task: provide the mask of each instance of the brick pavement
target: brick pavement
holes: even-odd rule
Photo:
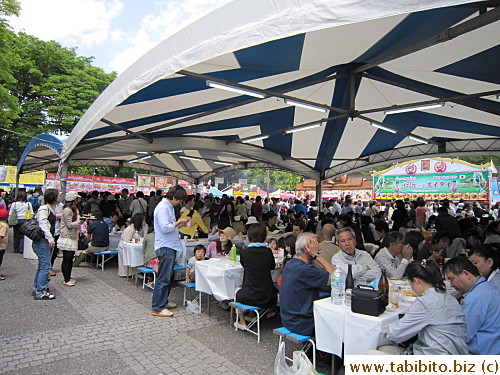
[[[218,309],[214,301],[211,305],[211,316],[207,315],[206,310],[200,315],[188,313],[180,306],[174,310],[175,316],[171,318],[157,318],[150,315],[151,291],[135,287],[133,283],[117,277],[116,262],[111,261],[104,272],[94,267],[74,267],[73,275],[78,283],[73,289],[63,285],[60,270],[60,259],[56,259],[57,276],[51,278],[50,291],[58,297],[52,301],[35,301],[31,296],[31,286],[37,262],[25,259],[8,249],[1,272],[8,278],[0,283],[0,374],[231,374],[272,374],[278,339],[271,330],[281,325],[279,318],[268,319],[262,324],[263,334],[261,343],[257,344],[255,336],[242,332],[236,332],[229,325],[229,313]],[[182,300],[183,287],[174,287],[171,294],[172,300],[180,305]]]

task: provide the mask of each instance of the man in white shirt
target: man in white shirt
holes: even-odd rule
[[[186,200],[187,196],[185,189],[178,185],[170,188],[166,195],[166,198],[159,202],[154,211],[155,242],[154,244],[155,252],[159,260],[158,272],[152,298],[152,315],[160,317],[172,317],[173,313],[169,310],[176,307],[175,303],[169,302],[170,284],[177,252],[184,251],[179,236],[178,228],[186,226],[190,218],[186,217],[176,221],[174,207],[180,205]]]
[[[382,270],[384,270],[389,278],[397,279],[401,279],[403,276],[409,263],[413,262],[413,250],[410,244],[405,245],[403,244],[404,236],[400,232],[392,231],[385,236],[382,243],[383,248],[378,253],[375,257],[375,260]]]
[[[337,234],[338,244],[341,250],[333,256],[331,261],[332,265],[339,267],[347,275],[348,264],[352,264],[352,274],[354,279],[364,277],[368,283],[380,277],[381,271],[378,265],[372,258],[370,254],[365,251],[356,249],[355,246],[356,243],[354,231],[349,227],[345,227],[337,230]]]

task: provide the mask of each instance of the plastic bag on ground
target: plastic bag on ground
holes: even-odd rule
[[[200,313],[199,309],[199,305],[197,300],[192,300],[194,301],[187,301],[187,304],[186,311],[191,313],[198,314]]]
[[[295,375],[295,371],[291,367],[287,365],[285,357],[285,343],[281,342],[275,359],[274,368],[274,375]]]

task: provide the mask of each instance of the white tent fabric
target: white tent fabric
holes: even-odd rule
[[[224,169],[258,166],[288,170],[319,180],[390,161],[406,160],[425,155],[499,151],[499,117],[500,49],[496,35],[500,35],[498,2],[425,0],[413,1],[319,0],[315,1],[283,0],[235,0],[167,39],[141,58],[111,84],[92,105],[79,122],[65,144],[62,159],[77,164],[85,160],[109,165],[132,162],[144,169],[161,170],[192,181],[203,180]],[[262,99],[207,86],[207,80],[245,88],[264,95]],[[383,109],[408,107],[423,102],[429,104],[446,103],[440,108],[387,115]],[[285,104],[287,99],[324,108],[323,112]],[[317,123],[322,125],[305,131],[290,132]],[[371,122],[387,127],[394,133],[370,126]],[[260,135],[268,137],[259,141],[243,142]]]

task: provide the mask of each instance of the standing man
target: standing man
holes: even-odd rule
[[[170,284],[174,265],[177,253],[183,249],[179,236],[178,228],[186,226],[189,220],[188,216],[184,218],[176,221],[174,207],[180,205],[186,200],[187,196],[185,189],[178,185],[170,188],[166,195],[165,199],[159,202],[154,211],[155,244],[154,242],[155,252],[159,260],[159,264],[157,278],[152,299],[152,315],[160,317],[172,317],[173,313],[169,310],[176,307],[175,303],[169,302]]]

